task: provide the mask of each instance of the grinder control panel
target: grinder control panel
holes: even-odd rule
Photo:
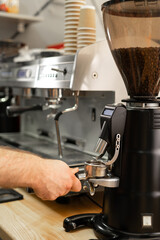
[[[115,139],[117,134],[120,134],[121,138],[123,135],[125,126],[126,116],[126,107],[122,104],[119,104],[115,105],[108,105],[104,108],[100,117],[101,131],[99,138],[98,145],[97,143],[97,148],[96,152],[99,152],[100,155],[104,155],[106,151],[112,156],[113,156],[115,149]]]

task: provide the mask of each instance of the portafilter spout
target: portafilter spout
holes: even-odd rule
[[[75,102],[74,106],[70,108],[67,108],[62,111],[57,112],[57,113],[54,118],[55,122],[56,130],[57,137],[58,149],[58,154],[61,159],[63,156],[62,148],[61,143],[60,131],[59,126],[59,119],[62,114],[70,112],[75,111],[78,109],[79,97],[79,91],[75,91],[77,92],[74,92]]]

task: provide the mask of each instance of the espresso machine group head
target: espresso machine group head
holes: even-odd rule
[[[102,5],[103,18],[106,36],[111,52],[123,79],[130,98],[122,100],[125,105],[110,106],[106,106],[101,117],[101,122],[102,132],[100,136],[97,151],[99,154],[96,161],[106,166],[104,177],[96,176],[91,176],[86,180],[93,184],[93,177],[99,180],[108,179],[113,176],[119,178],[119,184],[115,185],[104,185],[104,190],[103,209],[101,214],[94,215],[92,214],[67,218],[64,222],[64,228],[68,231],[72,230],[80,226],[86,225],[94,229],[97,237],[100,239],[133,239],[137,238],[150,239],[160,238],[160,155],[160,101],[158,97],[160,86],[160,32],[158,31],[160,22],[160,0],[123,0],[110,0]],[[119,106],[123,109],[123,114],[118,114],[116,119],[116,124],[111,124],[112,115]],[[108,160],[104,162],[103,157],[106,151],[108,152]],[[117,146],[115,143],[116,132],[119,135]],[[119,147],[118,156],[115,161],[114,154]]]

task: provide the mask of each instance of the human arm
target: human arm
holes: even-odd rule
[[[70,169],[67,164],[59,160],[42,159],[42,158],[36,155],[26,152],[8,148],[4,147],[0,147],[0,186],[6,188],[25,187],[29,187],[33,188],[37,196],[44,200],[54,200],[58,197],[66,194],[70,191],[80,191],[81,187],[80,181],[75,177],[75,173],[78,172],[78,168]]]

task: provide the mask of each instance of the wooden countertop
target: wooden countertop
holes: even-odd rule
[[[92,229],[85,228],[74,231],[70,233],[65,232],[63,225],[63,221],[66,217],[77,214],[86,213],[97,213],[101,212],[101,208],[95,204],[85,196],[75,196],[71,197],[69,203],[62,204],[55,201],[50,202],[48,201],[42,201],[33,194],[28,194],[25,190],[21,189],[15,189],[24,196],[24,199],[16,201],[5,203],[0,204],[0,237],[4,240],[68,240],[82,240],[96,239],[96,238]]]

